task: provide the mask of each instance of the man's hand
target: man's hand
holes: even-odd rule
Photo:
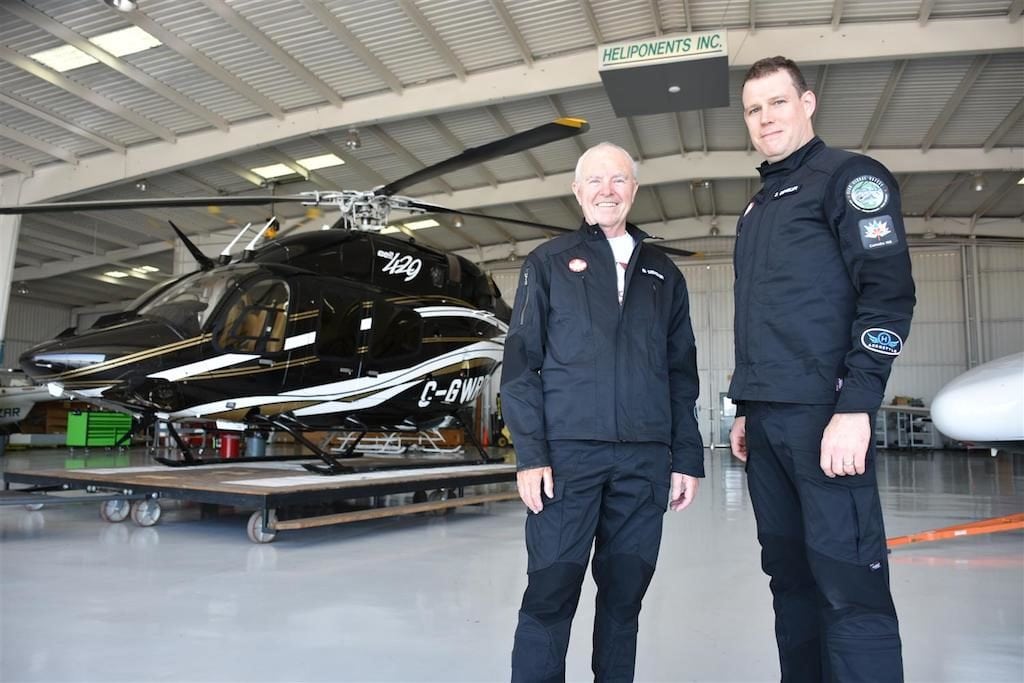
[[[554,496],[553,479],[553,472],[550,466],[540,467],[517,471],[517,486],[520,497],[526,506],[534,513],[540,513],[544,508],[541,494],[541,487],[543,483],[543,491],[550,498]]]
[[[835,413],[823,433],[820,455],[820,467],[828,478],[865,473],[866,455],[872,434],[868,413]]]
[[[699,483],[699,479],[696,477],[676,472],[671,472],[671,478],[670,509],[674,511],[681,511],[690,505],[693,501],[696,495]]]
[[[732,454],[742,462],[746,462],[748,454],[747,449],[745,431],[745,416],[739,416],[734,419],[733,425],[730,431],[730,442]]]

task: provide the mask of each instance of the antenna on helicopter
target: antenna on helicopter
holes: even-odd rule
[[[248,230],[251,227],[252,223],[248,222],[236,236],[224,249],[220,254],[219,261],[221,265],[225,265],[229,263],[231,258],[231,251],[235,245]]]
[[[255,251],[256,242],[263,236],[265,232],[273,226],[279,225],[276,216],[272,216],[267,222],[260,231],[259,231],[245,248],[243,255],[243,261],[247,261],[251,259]]]
[[[202,271],[210,270],[216,265],[214,261],[208,257],[175,225],[173,221],[167,220],[192,255],[196,260]]]

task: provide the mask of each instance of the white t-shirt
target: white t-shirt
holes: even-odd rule
[[[625,275],[631,255],[635,245],[632,236],[627,233],[614,238],[608,238],[616,264],[618,299],[620,306],[623,301],[625,281]]]

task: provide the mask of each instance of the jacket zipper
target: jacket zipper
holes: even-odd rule
[[[529,304],[529,292],[528,290],[529,286],[528,282],[529,278],[529,268],[527,265],[523,272],[524,303],[521,311],[520,322],[520,326],[525,325],[525,317]]]

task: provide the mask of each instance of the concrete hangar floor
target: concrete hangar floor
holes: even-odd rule
[[[266,682],[345,681],[508,681],[509,648],[526,575],[522,533],[524,509],[517,501],[462,508],[447,516],[400,517],[282,533],[272,544],[256,545],[245,538],[246,511],[203,518],[199,506],[168,504],[157,527],[101,522],[94,502],[30,511],[20,506],[0,507],[0,680],[10,683],[76,681]],[[754,524],[741,466],[722,449],[708,455],[708,475],[691,510],[668,514],[659,568],[642,612],[637,681],[747,682],[779,680],[767,579],[760,571]],[[1024,681],[1024,532],[1017,531],[901,547],[891,553],[893,587],[902,626],[907,681],[932,682]],[[888,451],[879,460],[879,477],[889,537],[1024,511],[1024,456],[946,451]],[[589,643],[594,587],[588,578],[578,612],[568,662],[568,681],[589,681]],[[63,467],[66,452],[10,451],[0,461],[4,470]],[[145,453],[131,453],[132,465],[146,463]]]

